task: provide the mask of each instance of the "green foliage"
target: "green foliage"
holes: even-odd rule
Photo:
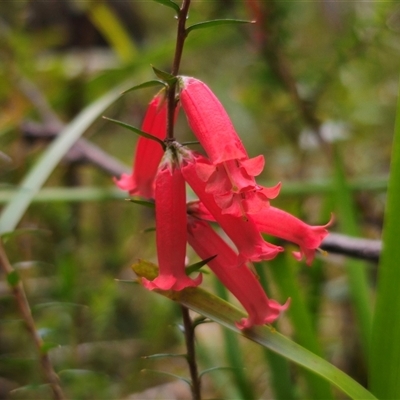
[[[400,230],[400,214],[398,208],[400,201],[400,100],[397,107],[396,126],[393,144],[392,157],[383,235],[383,251],[379,267],[376,306],[371,339],[370,374],[371,390],[379,399],[391,399],[400,397],[400,386],[399,382],[400,374],[400,323],[397,317],[400,311],[400,295],[398,285],[400,278],[399,260],[400,252],[398,241]]]
[[[160,144],[165,150],[166,146],[164,142],[158,138],[145,132],[140,129],[125,123],[121,121],[116,120],[103,116],[103,119],[114,123],[122,127],[126,128],[135,133],[139,135],[148,139],[153,140]]]
[[[229,365],[228,373],[205,374],[206,398],[260,398],[316,398],[327,392],[325,378],[355,399],[371,395],[331,365],[332,361],[366,387],[368,374],[371,392],[378,398],[399,398],[399,351],[398,247],[399,121],[393,147],[393,128],[398,92],[398,7],[396,2],[259,2],[268,14],[267,22],[256,16],[247,2],[192,2],[186,29],[186,39],[180,74],[196,76],[207,83],[221,100],[251,156],[264,153],[267,167],[257,182],[266,186],[283,181],[282,193],[271,204],[286,209],[296,209],[296,214],[309,223],[324,223],[333,209],[337,222],[334,231],[379,239],[385,206],[384,248],[380,265],[332,256],[319,258],[319,274],[283,257],[264,268],[271,298],[292,298],[291,308],[279,319],[278,333],[268,326],[240,335],[223,311],[216,318],[228,328],[219,329],[215,323],[199,323],[197,345],[201,348],[200,371],[211,371]],[[50,387],[46,386],[31,342],[8,287],[23,283],[39,333],[44,341],[42,350],[50,355],[68,399],[122,398],[171,381],[171,377],[139,371],[150,366],[177,376],[189,376],[182,356],[182,334],[175,328],[180,316],[170,299],[142,290],[140,286],[119,283],[134,281],[129,265],[139,259],[155,259],[153,210],[124,202],[127,195],[114,187],[111,176],[83,160],[74,144],[81,135],[121,161],[129,172],[137,137],[124,128],[140,126],[146,106],[156,90],[165,87],[173,57],[176,22],[169,8],[179,15],[180,5],[170,0],[149,2],[51,2],[0,2],[0,101],[2,108],[0,119],[0,234],[15,272],[0,278],[0,379],[13,388],[13,398],[52,398]],[[334,158],[317,145],[307,112],[317,119],[328,147],[338,140],[340,153]],[[194,140],[182,115],[177,119],[176,130],[180,143]],[[48,138],[34,136],[58,131],[59,137],[48,145]],[[214,291],[211,274],[204,274],[204,288]],[[110,124],[100,118],[106,108],[112,120],[125,122]],[[160,66],[158,81],[150,65]],[[189,252],[189,263],[196,265],[197,259]],[[247,338],[267,346],[265,351]],[[143,361],[146,354],[160,355]],[[161,353],[179,355],[167,359]],[[63,130],[54,129],[63,120]],[[376,312],[370,307],[376,297]],[[391,173],[387,196],[389,166]],[[235,308],[232,315],[242,316]],[[373,279],[378,269],[378,283]],[[228,30],[222,24],[233,24]]]
[[[199,288],[186,288],[180,292],[156,290],[156,292],[193,310],[198,312],[225,327],[283,356],[322,377],[351,397],[353,399],[376,399],[373,395],[346,374],[313,353],[280,334],[272,326],[257,326],[242,332],[236,327],[235,322],[246,316],[244,313],[225,301]],[[147,279],[153,279],[157,274],[157,266],[148,262],[142,261],[132,267],[136,274]]]

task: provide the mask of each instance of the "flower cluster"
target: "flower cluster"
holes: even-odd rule
[[[156,289],[180,291],[185,288],[199,285],[203,279],[200,273],[194,280],[186,275],[185,268],[186,244],[187,242],[202,259],[214,258],[207,264],[220,280],[242,304],[249,316],[236,324],[241,329],[273,322],[289,304],[288,300],[283,306],[268,298],[251,268],[251,262],[273,259],[284,248],[266,242],[260,234],[265,233],[293,242],[299,246],[300,251],[292,253],[299,260],[305,257],[306,263],[310,265],[321,242],[328,233],[327,228],[331,222],[323,226],[310,226],[288,213],[270,205],[270,201],[279,194],[280,184],[270,188],[260,186],[255,179],[264,168],[264,156],[249,157],[224,108],[212,91],[200,80],[190,77],[178,77],[178,91],[179,103],[187,117],[189,125],[205,151],[207,156],[194,152],[174,141],[166,141],[167,147],[164,154],[158,142],[141,136],[138,142],[132,175],[123,175],[116,183],[122,189],[143,197],[155,199],[156,227],[156,239],[159,268],[159,276],[151,282],[143,278],[143,285],[150,290]],[[163,93],[159,92],[150,103],[142,126],[143,131],[160,139],[165,139],[167,113]],[[235,245],[235,250],[211,227],[210,222],[217,223]],[[187,203],[185,186],[187,182],[199,199]]]

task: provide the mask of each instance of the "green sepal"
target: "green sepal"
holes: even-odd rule
[[[155,203],[151,201],[135,199],[133,198],[127,198],[126,201],[141,205],[154,209],[155,207]]]
[[[148,81],[138,85],[136,85],[122,92],[121,94],[125,94],[132,91],[145,88],[157,86],[161,85],[165,87],[167,86],[166,83],[160,80],[151,80],[149,81]]]
[[[13,287],[17,286],[20,281],[20,278],[18,272],[15,270],[14,270],[7,274],[7,281],[10,286]]]
[[[185,358],[187,357],[186,354],[181,354],[163,353],[158,353],[160,354],[155,354],[147,356],[143,356],[140,358],[145,359],[150,359],[167,358]]]
[[[203,260],[202,260],[187,267],[185,271],[186,271],[186,275],[190,275],[191,273],[199,271],[201,268],[216,257],[218,256],[216,255],[215,255]]]
[[[191,31],[206,28],[222,25],[231,24],[242,24],[255,23],[255,21],[242,20],[234,19],[214,19],[216,20],[206,21],[194,24],[186,28],[186,35],[188,35]]]
[[[118,125],[128,129],[139,135],[148,139],[153,140],[160,144],[165,151],[166,147],[166,146],[164,142],[158,138],[143,131],[138,128],[135,127],[121,121],[120,121],[103,116],[103,119],[105,119]]]
[[[175,76],[165,71],[159,69],[153,66],[152,67],[152,68],[156,76],[163,81],[170,85],[176,82],[178,78]]]
[[[152,0],[158,3],[173,9],[175,10],[178,15],[180,13],[180,9],[179,5],[174,2],[170,0]]]

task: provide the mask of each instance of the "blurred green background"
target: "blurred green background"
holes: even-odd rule
[[[283,182],[282,194],[273,203],[312,224],[325,224],[333,211],[336,223],[332,230],[356,236],[380,238],[397,98],[400,51],[400,5],[395,1],[375,2],[345,1],[263,1],[258,12],[251,1],[214,0],[192,2],[188,24],[219,18],[258,19],[257,24],[223,26],[191,32],[186,42],[180,73],[197,77],[208,84],[226,108],[251,157],[264,153],[267,165],[258,182],[267,185]],[[132,280],[131,264],[140,258],[156,262],[154,232],[144,231],[155,226],[151,211],[124,201],[125,194],[113,189],[112,175],[85,161],[77,154],[66,159],[52,173],[43,192],[30,206],[20,223],[21,233],[8,236],[5,246],[11,261],[22,277],[35,320],[69,399],[142,399],[159,397],[142,391],[162,385],[160,398],[187,398],[187,388],[176,379],[142,369],[155,369],[188,377],[185,361],[178,358],[146,360],[140,357],[156,353],[184,353],[178,306],[134,284],[117,280]],[[169,71],[173,56],[176,22],[172,10],[152,1],[65,1],[59,2],[0,2],[0,206],[4,206],[13,192],[49,143],[49,136],[59,131],[60,123],[68,124],[83,108],[125,81],[126,88],[154,78],[150,65]],[[373,300],[376,265],[333,255],[317,259],[311,269],[291,260],[289,249],[274,262],[258,266],[272,296],[280,301],[299,295],[307,320],[295,318],[302,313],[296,307],[279,321],[278,329],[301,343],[302,322],[315,336],[323,356],[365,385],[366,379],[364,327],[368,324],[368,310]],[[25,399],[51,398],[42,380],[36,353],[20,318],[4,277],[0,276],[0,398]],[[274,361],[263,354],[257,345],[236,338],[244,376],[227,370],[215,371],[204,378],[204,398],[243,399],[250,390],[254,398],[280,398],[272,388]],[[129,171],[137,137],[130,132],[99,118],[85,134],[85,138],[121,162]],[[225,331],[214,323],[198,327],[199,362],[202,369],[233,364]],[[154,89],[145,89],[122,96],[104,114],[139,127]],[[312,398],[300,369],[289,364],[281,381],[292,384],[292,398]],[[182,114],[176,128],[178,141],[194,140]],[[357,303],[354,286],[364,281],[369,305]],[[215,292],[214,278],[209,274],[204,286]],[[189,249],[190,262],[197,260]],[[348,273],[351,267],[361,278]]]

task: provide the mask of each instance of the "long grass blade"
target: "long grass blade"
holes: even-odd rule
[[[8,231],[12,231],[17,225],[34,197],[48,178],[56,166],[76,141],[87,129],[103,112],[108,107],[119,97],[122,90],[126,84],[111,91],[90,105],[77,115],[75,119],[68,124],[60,133],[58,137],[54,140],[24,179],[21,184],[18,190],[5,207],[2,212],[0,218],[0,234]]]
[[[395,132],[392,151],[392,157],[383,233],[383,249],[379,266],[375,313],[373,321],[370,362],[370,386],[373,393],[380,399],[400,399],[400,292],[399,288],[400,280],[400,248],[399,244],[400,232],[400,214],[399,210],[400,200],[400,96],[399,98],[397,111]]]
[[[248,330],[242,331],[237,328],[235,322],[246,316],[243,312],[221,299],[199,288],[186,288],[180,292],[153,290],[158,293],[187,307],[239,334],[273,351],[320,376],[345,393],[351,398],[363,400],[376,399],[376,397],[349,376],[325,360],[280,334],[272,326],[258,326]],[[150,280],[154,279],[158,273],[158,269],[156,265],[145,261],[141,261],[131,267],[139,277],[145,277]]]

